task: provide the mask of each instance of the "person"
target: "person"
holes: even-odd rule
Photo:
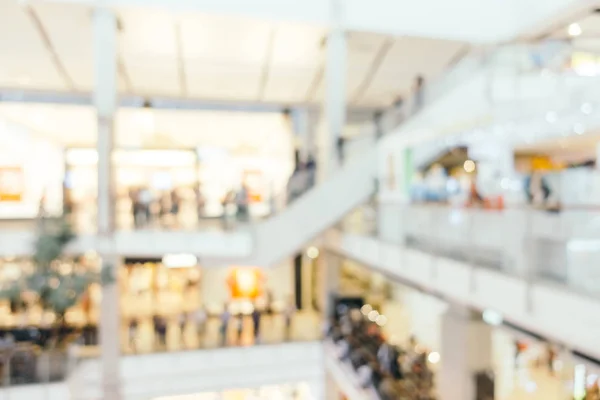
[[[151,222],[151,207],[153,200],[152,194],[148,188],[143,188],[138,191],[139,200],[138,201],[140,205],[141,212],[144,218],[144,224],[149,225]]]
[[[237,335],[237,344],[242,347],[243,341],[242,343],[243,328],[244,320],[244,316],[241,312],[236,319]]]
[[[173,189],[170,194],[171,200],[171,215],[176,219],[179,214],[181,202],[181,199],[177,191],[177,189]]]
[[[261,314],[259,310],[255,307],[252,313],[252,317],[254,328],[254,336],[256,341],[258,341],[260,334],[260,330]]]
[[[163,317],[156,315],[153,318],[154,329],[155,333],[156,343],[157,347],[159,346],[166,347],[166,330],[167,328],[166,323]]]
[[[237,216],[239,221],[246,222],[249,216],[249,191],[247,186],[244,182],[241,187],[241,188],[236,197],[237,205]]]
[[[227,330],[229,322],[231,316],[228,305],[226,305],[223,312],[221,316],[221,327],[220,325],[221,342],[223,347],[226,346],[227,342]]]
[[[554,376],[554,362],[556,358],[556,353],[552,345],[553,344],[548,344],[547,347],[547,363],[550,375]]]
[[[207,314],[205,309],[202,307],[196,312],[195,316],[196,324],[196,332],[201,341],[204,336],[207,318]]]
[[[185,346],[186,342],[185,337],[185,329],[187,322],[187,316],[185,312],[184,312],[180,314],[179,319],[180,336],[182,345]]]
[[[374,114],[373,118],[373,122],[375,127],[375,136],[377,140],[383,136],[382,118],[383,120],[383,111],[379,110],[377,110]]]
[[[338,161],[340,165],[343,165],[344,161],[344,155],[345,139],[342,135],[338,135],[336,145],[337,151]]]
[[[137,351],[136,341],[138,328],[138,322],[136,318],[132,318],[130,322],[129,327],[129,345],[133,352],[136,353]]]
[[[223,222],[223,228],[228,231],[229,228],[229,220],[230,212],[229,208],[235,201],[236,195],[235,191],[232,189],[226,193],[221,202],[223,210],[222,214]]]
[[[199,222],[204,215],[205,211],[206,200],[202,192],[201,184],[199,183],[198,183],[195,189],[196,204],[197,216]]]
[[[290,301],[284,310],[285,326],[285,337],[289,339],[291,336],[291,330],[292,318],[294,314],[295,310],[294,304]]]
[[[306,169],[308,177],[307,187],[310,189],[311,188],[315,185],[316,179],[316,165],[315,158],[311,155],[309,155],[307,159],[306,165]]]
[[[424,100],[424,88],[425,80],[423,76],[419,75],[415,78],[414,91],[415,100],[413,112],[417,112],[418,111],[422,108]]]

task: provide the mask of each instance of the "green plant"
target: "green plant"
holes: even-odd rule
[[[0,298],[10,299],[12,311],[18,311],[25,307],[25,293],[33,296],[43,309],[53,311],[56,317],[54,325],[59,326],[64,324],[64,317],[67,310],[77,304],[91,283],[99,278],[96,273],[78,267],[72,263],[63,261],[64,251],[67,245],[72,241],[75,236],[66,220],[60,218],[56,219],[41,219],[38,224],[38,237],[35,244],[35,250],[33,258],[35,268],[31,271],[15,281],[5,283],[0,290]]]

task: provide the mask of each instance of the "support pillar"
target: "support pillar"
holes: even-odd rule
[[[478,388],[484,391],[486,383],[478,383],[477,375],[492,370],[493,363],[492,334],[492,327],[484,323],[480,316],[463,307],[451,305],[441,319],[441,363],[439,371],[439,392],[441,400],[465,400],[476,399]],[[493,384],[491,388],[493,394]]]
[[[115,183],[112,159],[114,144],[114,118],[117,106],[117,21],[114,12],[108,8],[101,7],[94,9],[93,20],[94,52],[94,76],[95,80],[94,99],[97,115],[98,187],[97,201],[98,211],[97,219],[98,223],[99,255],[102,261],[102,296],[100,326],[100,340],[103,380],[103,399],[120,400],[121,396],[119,359],[120,355],[119,297],[116,270],[120,262],[115,250],[114,232],[115,220]]]
[[[322,179],[329,175],[332,169],[339,164],[337,149],[338,138],[342,137],[343,131],[346,121],[346,90],[347,68],[347,45],[345,32],[341,25],[343,18],[343,6],[341,0],[333,0],[332,5],[332,13],[334,20],[327,39],[326,68],[325,74],[326,82],[325,111],[325,127],[321,131],[319,143],[319,158],[320,178]]]
[[[319,256],[318,261],[319,275],[320,285],[321,311],[326,319],[334,315],[335,299],[339,292],[339,286],[341,266],[341,259],[339,256],[328,251],[325,251]]]

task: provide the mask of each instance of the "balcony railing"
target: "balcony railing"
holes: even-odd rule
[[[597,267],[600,261],[600,210],[575,209],[556,212],[526,208],[491,210],[449,207],[437,205],[417,205],[379,204],[377,230],[376,235],[383,241],[400,244],[449,258],[527,278],[549,280],[569,286],[576,290],[596,295],[600,293],[600,271]]]

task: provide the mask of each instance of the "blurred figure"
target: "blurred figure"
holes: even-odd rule
[[[383,136],[383,129],[382,125],[383,113],[381,110],[377,110],[374,114],[373,119],[373,123],[375,127],[375,136],[377,140]]]
[[[198,310],[197,311],[195,315],[196,325],[196,332],[199,338],[203,339],[204,336],[207,319],[207,315],[206,311],[203,307]]]
[[[201,184],[199,183],[198,183],[195,189],[195,197],[196,203],[197,217],[199,222],[203,217],[205,213],[205,210],[206,200],[202,192]]]
[[[129,330],[128,334],[129,338],[129,345],[133,352],[137,354],[137,347],[136,343],[138,328],[138,322],[136,318],[132,318],[129,325]]]
[[[249,207],[250,197],[249,190],[245,182],[241,187],[241,188],[236,197],[237,207],[237,217],[239,221],[243,222],[247,222],[249,218]]]
[[[223,312],[221,316],[221,327],[220,325],[221,342],[223,347],[226,346],[227,342],[227,330],[231,316],[228,305],[226,305]]]
[[[170,194],[171,208],[171,214],[175,219],[176,220],[180,210],[181,206],[181,199],[177,191],[177,189],[173,189]]]
[[[166,348],[166,333],[167,327],[166,322],[163,317],[156,315],[153,317],[153,321],[155,336],[155,340],[157,348],[159,347]]]
[[[336,143],[336,145],[338,160],[340,166],[344,164],[345,152],[345,139],[342,135],[338,135]]]
[[[231,212],[230,208],[234,205],[236,197],[236,192],[232,189],[226,193],[221,202],[223,210],[222,214],[223,228],[224,230],[228,230],[230,227],[230,212]]]
[[[138,202],[140,206],[141,215],[143,216],[143,225],[149,225],[151,222],[151,207],[153,200],[152,194],[148,188],[141,188],[138,192]]]
[[[185,330],[187,322],[187,316],[185,312],[184,312],[180,314],[179,318],[180,338],[182,344],[185,348],[186,345]]]
[[[258,342],[260,335],[260,331],[261,313],[255,306],[254,309],[252,313],[252,317],[254,328],[254,336],[256,341]]]
[[[307,182],[308,180],[307,185],[309,189],[313,187],[315,185],[316,179],[316,165],[315,158],[311,155],[309,155],[306,164],[306,169],[308,177]]]
[[[285,339],[290,339],[291,337],[291,331],[292,319],[296,309],[294,305],[293,301],[290,300],[283,311],[284,315],[285,323]]]
[[[414,106],[413,113],[417,112],[423,107],[424,99],[424,88],[425,80],[422,75],[418,75],[415,79],[414,88],[414,97],[415,101]]]

